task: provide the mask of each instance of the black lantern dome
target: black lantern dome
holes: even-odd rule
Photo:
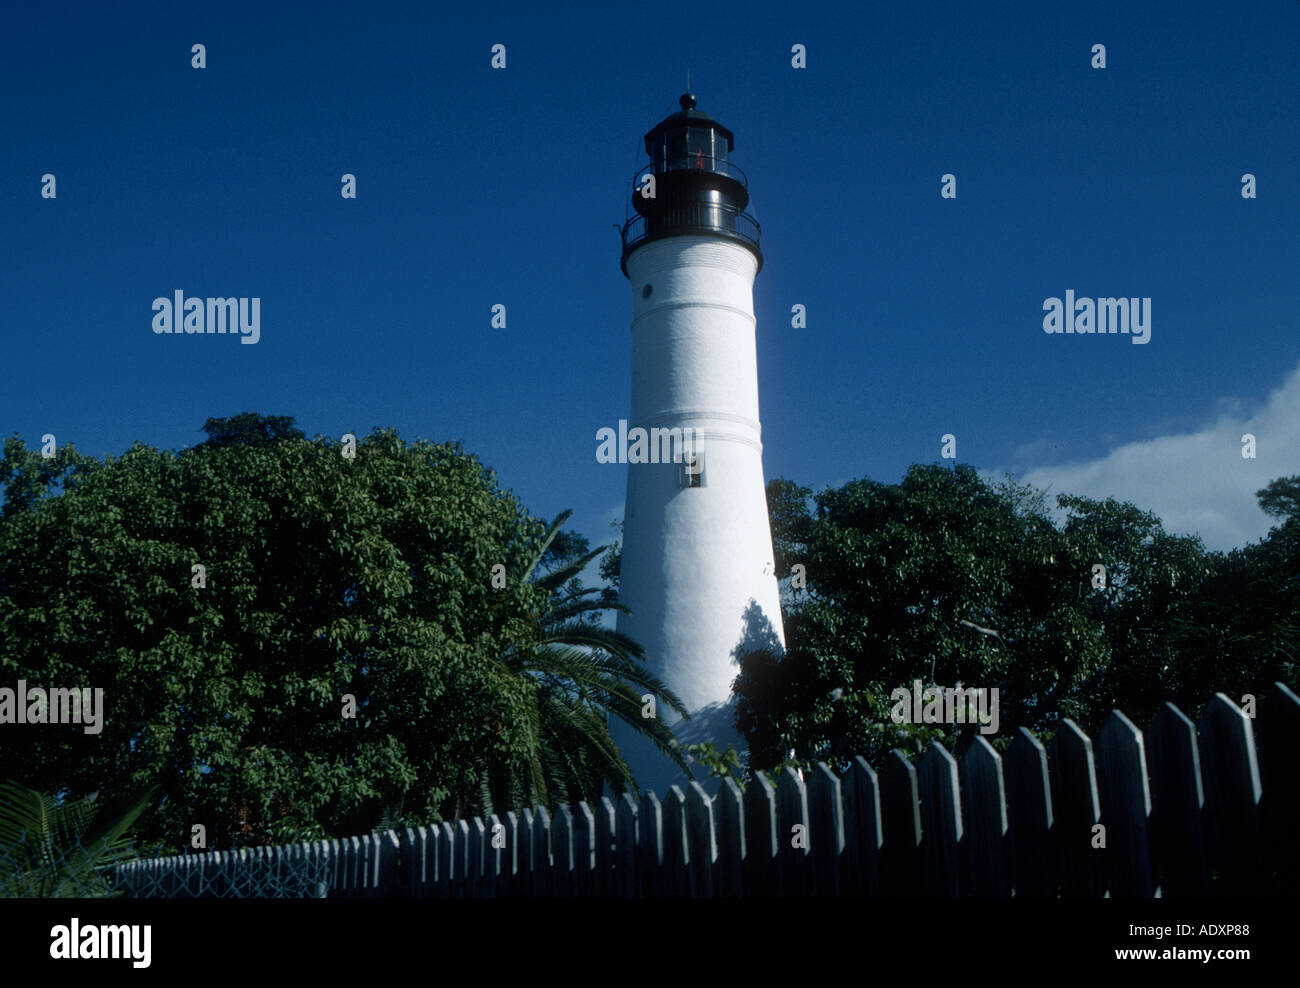
[[[745,210],[749,200],[746,176],[730,159],[735,142],[732,132],[708,115],[696,109],[696,97],[688,91],[679,98],[680,111],[665,118],[646,134],[643,142],[650,161],[635,174],[631,202],[637,215],[630,217],[622,229],[622,270],[627,275],[627,257],[637,248],[651,241],[682,234],[701,234],[735,239],[753,252],[762,268],[758,223]]]

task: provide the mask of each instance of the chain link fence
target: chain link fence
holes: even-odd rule
[[[283,852],[287,849],[257,848],[233,851],[183,855],[122,863],[114,869],[113,886],[122,894],[135,897],[192,898],[324,898],[332,883],[332,870],[328,861],[304,855]]]
[[[46,898],[51,897],[95,898],[112,897],[171,898],[325,898],[333,880],[331,862],[312,855],[293,853],[294,848],[257,849],[180,855],[162,858],[127,859],[120,853],[107,852],[107,845],[84,846],[79,842],[67,847],[21,841],[9,846],[0,845],[0,897]]]
[[[50,844],[23,840],[11,845],[0,845],[0,897],[55,898],[71,897],[84,898],[110,897],[115,895],[111,865],[99,864],[106,850],[105,845],[87,847],[78,842],[66,848]]]

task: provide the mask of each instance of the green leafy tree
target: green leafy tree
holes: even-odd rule
[[[1206,694],[1220,690],[1233,697],[1259,692],[1262,684],[1280,681],[1295,686],[1300,676],[1300,660],[1297,645],[1300,640],[1300,476],[1278,478],[1256,494],[1263,511],[1279,521],[1263,539],[1228,553],[1218,564],[1211,579],[1204,582],[1192,607],[1173,621],[1172,636],[1181,661],[1173,668],[1183,693]]]
[[[788,575],[793,565],[802,561],[805,549],[811,534],[812,521],[808,506],[812,491],[784,478],[775,478],[767,484],[766,493],[773,541],[775,570],[777,574],[783,577]]]
[[[1094,730],[1113,705],[1144,719],[1166,698],[1195,707],[1209,679],[1186,651],[1177,629],[1201,616],[1225,562],[1194,539],[1169,535],[1154,516],[1119,502],[1060,497],[1067,518],[1059,527],[1048,517],[1042,492],[1016,482],[986,483],[970,466],[913,466],[896,486],[862,480],[817,495],[813,512],[802,511],[801,489],[785,480],[769,485],[775,541],[790,561],[806,564],[809,593],[785,604],[786,656],[757,653],[744,657],[738,682],[738,725],[750,744],[752,764],[760,769],[790,758],[825,758],[842,765],[856,753],[878,758],[893,746],[918,749],[934,737],[960,749],[976,729],[893,723],[891,691],[919,679],[926,685],[999,688],[1001,734],[1023,724],[1049,738],[1063,716]],[[1259,689],[1267,667],[1255,657],[1243,659],[1239,672]],[[1262,572],[1278,574],[1278,562],[1251,556]],[[1269,502],[1288,506],[1286,490]],[[1095,580],[1096,565],[1105,566],[1105,581]]]
[[[618,602],[620,587],[623,521],[612,522],[610,526],[617,530],[619,536],[606,547],[599,566],[599,576],[607,583],[602,593],[602,599],[611,604]]]
[[[0,682],[105,689],[103,733],[87,736],[78,724],[8,728],[0,773],[30,785],[65,789],[72,798],[100,789],[110,798],[157,784],[164,798],[139,822],[143,836],[175,847],[188,842],[193,824],[205,825],[211,846],[265,842],[285,833],[358,833],[374,826],[461,816],[481,810],[491,777],[527,779],[559,735],[539,732],[540,713],[565,703],[542,674],[520,674],[549,649],[556,587],[527,579],[493,580],[496,573],[528,574],[545,543],[548,528],[496,485],[495,475],[455,444],[406,443],[392,430],[376,430],[358,442],[354,459],[343,456],[337,441],[296,437],[291,420],[208,422],[211,441],[173,454],[137,444],[119,456],[96,461],[65,445],[52,461],[10,438],[0,464],[5,501],[0,528]]]
[[[1199,539],[1166,534],[1157,516],[1111,498],[1103,501],[1063,495],[1056,500],[1067,513],[1061,534],[1066,555],[1081,576],[1076,594],[1089,621],[1107,644],[1106,661],[1089,672],[1086,689],[1073,698],[1068,714],[1081,722],[1096,721],[1114,707],[1121,707],[1131,717],[1148,718],[1167,700],[1202,704],[1209,696],[1195,696],[1186,675],[1191,661],[1174,630],[1181,622],[1195,620],[1207,585],[1222,564],[1222,554],[1207,552]]]
[[[690,762],[697,763],[707,771],[711,777],[734,779],[738,782],[743,782],[745,777],[745,767],[742,763],[739,753],[730,742],[725,750],[719,751],[714,741],[686,745],[687,758]]]
[[[1266,514],[1279,520],[1282,526],[1300,520],[1300,475],[1276,479],[1263,489],[1256,493],[1261,508]]]
[[[201,430],[209,437],[201,444],[212,449],[236,444],[258,446],[263,446],[284,440],[300,440],[306,438],[304,433],[294,425],[294,418],[284,416],[266,416],[256,413],[247,412],[228,418],[213,417],[206,420]]]

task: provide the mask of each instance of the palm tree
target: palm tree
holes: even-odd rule
[[[101,807],[95,794],[77,800],[62,801],[10,781],[0,783],[0,897],[107,897],[115,894],[105,876],[106,870],[134,856],[126,831],[151,803],[155,790],[126,801],[118,807]]]
[[[538,638],[502,657],[512,674],[530,677],[536,688],[536,704],[530,708],[530,756],[520,770],[485,774],[481,792],[487,813],[495,802],[598,799],[606,782],[615,792],[635,788],[635,778],[610,735],[607,718],[614,715],[663,750],[683,771],[690,772],[671,730],[658,718],[642,718],[643,695],[649,694],[682,716],[688,716],[680,698],[643,666],[644,648],[625,635],[596,623],[595,616],[608,610],[624,612],[628,609],[602,595],[601,588],[582,588],[576,577],[591,561],[605,551],[605,546],[564,559],[551,572],[539,573],[539,568],[572,511],[565,511],[554,520],[516,577],[546,592],[548,604],[537,614]]]

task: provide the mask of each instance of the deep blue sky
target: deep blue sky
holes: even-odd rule
[[[1132,498],[1222,548],[1268,529],[1251,493],[1272,477],[1300,471],[1300,343],[1295,315],[1300,297],[1300,1],[1266,0],[1243,9],[1218,3],[790,5],[777,3],[298,5],[14,5],[0,34],[0,333],[0,431],[37,443],[47,431],[91,454],[121,453],[134,439],[169,449],[195,444],[205,418],[250,410],[294,416],[310,435],[396,426],[406,438],[461,439],[539,516],[575,508],[574,527],[600,541],[621,509],[626,467],[597,464],[595,431],[628,414],[630,291],[619,269],[617,233],[644,132],[675,107],[689,67],[701,107],[734,130],[766,253],[755,296],[766,471],[818,489],[859,476],[895,481],[910,463],[937,460],[942,433],[957,434],[959,459],[989,471],[1015,470],[1057,490]],[[1072,288],[1081,296],[1152,296],[1152,342],[1043,334],[1042,301]],[[174,292],[262,298],[261,341],[153,334],[151,301]],[[1257,432],[1259,460],[1241,460],[1239,434]],[[342,173],[357,175],[358,199],[339,198]],[[958,199],[939,198],[942,173],[957,175]],[[1242,173],[1257,175],[1259,199],[1240,197]],[[490,69],[490,47],[507,44],[507,69]],[[41,199],[40,176],[56,174],[58,199]],[[808,329],[790,328],[792,304],[807,305]],[[508,306],[508,328],[490,328],[492,304]],[[208,68],[191,69],[190,46],[206,44]],[[1106,44],[1107,69],[1090,69],[1092,44]],[[807,45],[807,69],[790,67],[792,44]]]

